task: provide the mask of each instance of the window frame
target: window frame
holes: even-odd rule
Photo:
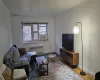
[[[42,41],[48,41],[48,23],[46,22],[38,22],[32,23],[28,23],[24,22],[26,23],[21,22],[22,30],[22,42],[25,43],[35,41],[33,42],[37,41],[35,42]],[[23,36],[23,26],[25,25],[31,25],[31,34],[32,40],[26,41],[24,41]],[[39,37],[40,34],[39,33],[39,27],[43,27],[41,26],[38,25],[41,24],[46,24],[46,32],[47,39],[45,40],[40,40]],[[37,24],[38,30],[37,32],[34,32],[33,29],[33,24]],[[38,33],[38,40],[35,40],[33,39],[34,35],[32,34],[37,33]],[[45,27],[44,25],[43,28],[44,27]]]

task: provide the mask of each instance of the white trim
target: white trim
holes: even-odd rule
[[[95,77],[95,73],[91,72],[85,68],[83,68],[84,71],[94,77]],[[83,67],[79,65],[78,67],[81,68]]]

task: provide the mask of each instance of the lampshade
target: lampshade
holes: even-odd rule
[[[78,34],[79,32],[79,27],[77,26],[76,25],[73,29],[74,34]]]

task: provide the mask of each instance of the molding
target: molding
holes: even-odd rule
[[[83,68],[84,71],[94,77],[95,77],[95,73],[91,72],[85,68]],[[79,65],[78,67],[81,68],[83,67]]]

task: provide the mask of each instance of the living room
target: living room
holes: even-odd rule
[[[81,22],[82,24],[82,28],[83,36],[82,34],[83,40],[83,57],[84,55],[83,61],[84,65],[83,66],[84,71],[95,77],[95,74],[100,71],[100,67],[99,60],[100,62],[99,53],[100,52],[99,45],[99,40],[100,42],[99,34],[100,26],[99,28],[100,22],[99,23],[100,17],[100,9],[99,11],[100,5],[99,6],[100,1],[98,0],[74,0],[76,1],[70,0],[66,0],[68,1],[62,0],[58,0],[53,2],[52,0],[46,2],[45,0],[41,1],[32,0],[28,1],[24,0],[21,2],[22,1],[10,0],[0,0],[0,43],[0,49],[1,53],[0,54],[0,65],[2,65],[4,56],[13,44],[16,44],[19,48],[23,47],[28,49],[27,50],[31,47],[33,47],[33,48],[37,46],[39,47],[42,46],[42,52],[45,53],[55,52],[59,55],[60,55],[60,51],[59,53],[60,48],[62,48],[62,33],[71,34],[73,33],[73,28],[76,24],[77,22]],[[23,42],[23,37],[22,33],[23,33],[22,23],[46,23],[48,24],[47,29],[47,38],[49,38],[45,41],[39,41]],[[76,35],[75,33],[74,38],[74,51],[78,53],[79,53],[79,63],[78,67],[81,68],[82,68],[82,48],[81,37],[81,33],[79,32],[80,33]],[[34,2],[35,5],[34,6],[32,2]],[[41,4],[41,5],[38,4],[42,3]]]

